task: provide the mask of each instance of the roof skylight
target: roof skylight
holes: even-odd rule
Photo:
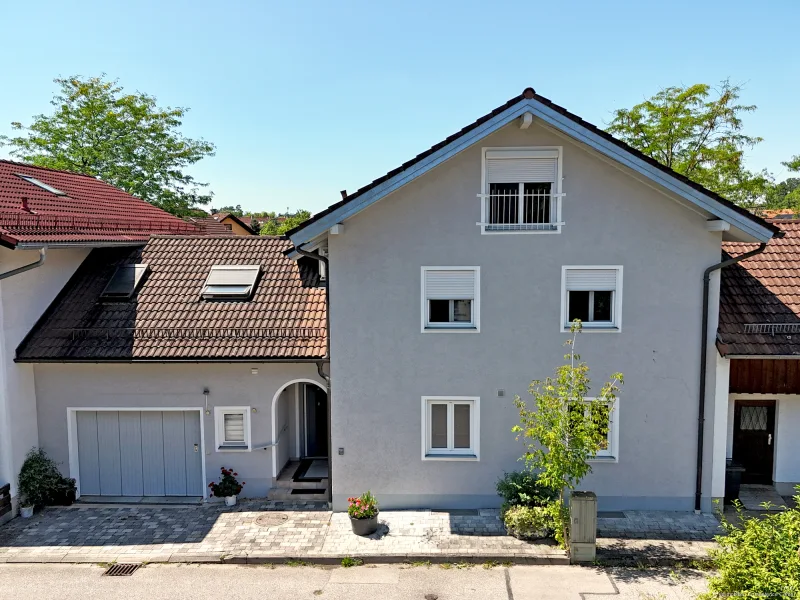
[[[148,269],[148,264],[131,264],[119,266],[99,297],[103,300],[127,300],[131,298],[141,284]]]
[[[260,265],[213,265],[201,293],[202,298],[209,300],[221,299],[236,300],[246,300],[252,295],[260,269]]]
[[[23,174],[17,174],[20,178],[47,191],[59,196],[66,196],[66,193],[43,182],[31,176]]]

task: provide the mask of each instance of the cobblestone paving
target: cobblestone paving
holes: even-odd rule
[[[344,556],[367,556],[398,560],[446,559],[483,560],[509,558],[542,563],[566,563],[566,555],[552,543],[527,543],[506,535],[497,510],[467,511],[381,511],[379,531],[364,539],[353,534],[346,513],[332,514],[316,502],[294,504],[278,502],[245,501],[233,509],[220,505],[153,507],[111,507],[81,506],[47,509],[28,520],[16,519],[0,528],[0,562],[140,562],[197,562],[201,561],[268,562],[296,558],[337,560]],[[599,519],[599,548],[608,555],[627,558],[648,552],[661,558],[703,556],[710,543],[672,542],[668,540],[706,540],[719,530],[713,516],[676,513],[628,512],[624,518]]]
[[[598,538],[680,540],[700,540],[711,541],[715,535],[724,533],[717,518],[711,514],[696,514],[692,512],[629,511],[624,511],[625,518],[598,518]]]

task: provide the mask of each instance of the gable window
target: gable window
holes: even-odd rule
[[[215,407],[215,421],[216,443],[218,451],[235,450],[243,451],[251,449],[250,440],[250,407]]]
[[[422,267],[422,331],[479,331],[479,267]]]
[[[213,265],[204,285],[201,295],[205,300],[247,300],[252,295],[260,269],[260,265]]]
[[[109,282],[101,293],[100,300],[122,301],[130,299],[139,288],[148,270],[148,264],[130,264],[119,266],[112,276]]]
[[[561,227],[560,216],[560,149],[498,149],[484,149],[484,185],[482,211],[482,232],[559,232]]]
[[[562,270],[562,296],[561,323],[562,331],[569,331],[571,323],[576,319],[580,319],[585,330],[597,330],[619,331],[621,327],[622,266],[565,266]]]
[[[585,415],[590,415],[599,428],[600,432],[604,439],[600,444],[600,448],[593,458],[595,460],[618,460],[618,426],[619,402],[618,398],[610,407],[608,403],[598,401],[593,398],[585,398],[584,402],[571,405],[569,411],[583,410]]]
[[[468,459],[477,460],[479,456],[479,397],[439,397],[422,397],[423,425],[422,460],[449,459]]]

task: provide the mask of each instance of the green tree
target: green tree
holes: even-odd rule
[[[532,381],[528,389],[534,400],[534,407],[530,408],[518,395],[514,400],[521,422],[512,428],[518,440],[522,439],[527,450],[522,457],[528,470],[537,476],[539,483],[557,492],[560,496],[553,506],[557,539],[564,545],[568,538],[567,529],[569,520],[566,505],[567,496],[591,470],[589,460],[607,445],[611,413],[619,390],[623,382],[623,375],[617,372],[603,385],[594,398],[587,398],[591,385],[588,366],[575,351],[577,336],[581,331],[581,322],[576,319],[571,328],[572,337],[565,343],[569,349],[564,364],[556,368],[555,377]]]
[[[282,235],[297,226],[309,219],[312,215],[309,211],[301,209],[292,214],[280,215],[286,219],[279,221],[277,217],[271,218],[263,224],[260,231],[260,235]]]
[[[41,166],[77,172],[99,178],[133,195],[174,214],[186,215],[194,205],[209,203],[212,194],[201,192],[208,184],[199,182],[184,172],[185,168],[214,153],[215,147],[211,142],[186,138],[179,131],[186,108],[158,107],[154,97],[140,92],[126,94],[116,80],[108,80],[103,77],[82,78],[77,76],[53,80],[60,88],[51,101],[53,113],[36,115],[28,127],[17,121],[11,124],[18,136],[0,136],[0,144],[12,146],[11,154],[22,161]]]
[[[738,103],[742,88],[724,80],[716,90],[706,84],[698,84],[687,87],[667,87],[649,99],[629,109],[617,109],[607,131],[657,161],[713,191],[740,205],[750,207],[762,201],[771,183],[770,176],[766,171],[752,172],[745,167],[745,151],[761,142],[763,138],[744,135],[742,116],[756,110],[756,106]]]
[[[790,177],[785,180],[772,186],[768,192],[766,197],[765,208],[770,209],[784,209],[788,208],[793,209],[796,214],[800,212],[800,178],[794,177]],[[781,163],[792,172],[800,172],[800,155],[794,156],[791,160]]]
[[[235,206],[224,206],[219,209],[212,209],[212,213],[225,213],[232,214],[238,217],[245,215],[242,208],[240,204]]]

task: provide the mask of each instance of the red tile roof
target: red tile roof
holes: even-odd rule
[[[20,243],[38,244],[120,242],[142,242],[147,240],[151,233],[175,233],[186,234],[201,233],[199,228],[104,182],[86,175],[38,167],[6,160],[0,160],[0,244],[13,247]],[[30,176],[64,193],[57,195],[23,179],[19,175]]]
[[[283,253],[292,246],[285,238],[263,236],[154,236],[143,248],[101,248],[93,250],[66,286],[17,349],[17,359],[24,362],[121,361],[164,361],[307,360],[323,358],[326,353],[325,289],[319,286],[319,277],[308,260],[292,261]],[[204,301],[201,292],[211,267],[216,264],[260,265],[262,270],[250,301]],[[124,302],[100,301],[100,296],[119,264],[148,264],[149,272],[132,299]]]
[[[717,345],[722,355],[762,356],[800,355],[800,220],[776,219],[770,221],[784,232],[784,237],[770,240],[764,252],[742,262],[722,270],[720,312]],[[752,244],[724,243],[722,248],[729,256],[736,256],[758,247]]]

